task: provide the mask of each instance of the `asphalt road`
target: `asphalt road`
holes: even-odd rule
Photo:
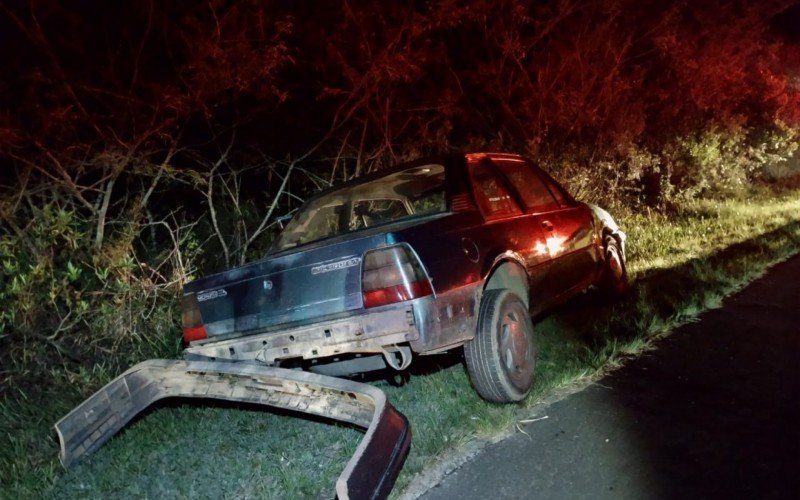
[[[543,412],[548,418],[522,426],[524,431],[491,446],[426,493],[424,499],[583,498],[800,498],[800,256],[776,266],[764,277],[724,302],[723,307],[700,315],[700,321],[683,326],[653,350],[595,384],[550,406]]]

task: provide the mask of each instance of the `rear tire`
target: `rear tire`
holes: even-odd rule
[[[618,297],[624,295],[629,289],[629,284],[625,260],[616,239],[612,235],[607,235],[604,240],[604,250],[605,260],[603,272],[600,283],[600,289],[607,294]]]
[[[536,360],[536,347],[532,322],[527,308],[524,303],[516,294],[506,289],[493,289],[485,292],[481,301],[476,337],[465,344],[464,349],[467,369],[476,392],[485,400],[498,403],[506,403],[522,401],[529,393],[533,385]]]

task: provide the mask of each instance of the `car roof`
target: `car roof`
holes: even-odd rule
[[[377,179],[407,169],[432,164],[443,164],[447,170],[454,168],[465,161],[478,161],[482,159],[503,159],[526,160],[524,156],[512,153],[479,151],[477,152],[457,152],[446,154],[427,156],[405,162],[364,175],[332,186],[323,190],[304,200],[303,206],[318,198],[325,196],[333,192]]]
[[[314,195],[309,200],[343,188],[363,183],[407,169],[430,164],[441,164],[446,166],[454,164],[458,160],[466,159],[469,160],[478,160],[483,158],[494,159],[512,159],[525,160],[526,158],[519,154],[498,152],[460,152],[440,155],[427,156],[404,162],[358,177],[354,178],[342,183],[336,184]]]
[[[513,153],[493,152],[471,152],[464,155],[467,160],[480,160],[485,158],[488,159],[504,159],[523,160],[528,159],[521,155]]]

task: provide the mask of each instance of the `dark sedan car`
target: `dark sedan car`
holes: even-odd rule
[[[414,161],[351,181],[312,197],[297,212],[263,260],[186,284],[183,301],[184,339],[190,343],[185,352],[187,359],[252,362],[275,366],[293,366],[330,375],[345,375],[390,367],[400,371],[408,367],[414,356],[435,354],[463,346],[467,367],[476,390],[485,399],[497,402],[520,401],[530,392],[536,357],[532,316],[596,284],[607,293],[622,293],[627,285],[625,266],[625,236],[608,213],[598,207],[574,200],[561,186],[529,160],[515,154],[473,153]]]

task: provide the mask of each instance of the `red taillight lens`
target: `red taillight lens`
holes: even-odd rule
[[[194,293],[190,293],[183,296],[181,305],[182,311],[183,338],[186,343],[207,338],[207,333],[204,327],[201,314],[199,308],[199,304]]]
[[[184,341],[188,343],[193,341],[205,339],[207,338],[207,333],[203,325],[193,328],[184,328],[183,333],[183,337]]]
[[[400,245],[392,247],[369,251],[364,255],[363,262],[362,284],[363,302],[365,308],[375,307],[388,304],[410,300],[432,294],[433,290],[430,282],[416,257],[407,246]]]

